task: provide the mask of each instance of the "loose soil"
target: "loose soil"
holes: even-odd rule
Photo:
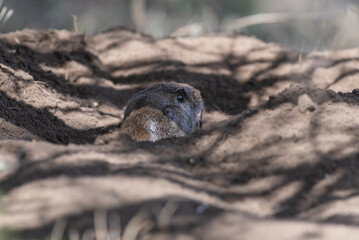
[[[194,38],[171,38],[157,39],[120,28],[114,28],[89,38],[77,33],[51,30],[46,31],[26,30],[0,35],[0,188],[3,194],[3,205],[0,215],[0,228],[11,229],[19,239],[43,239],[51,236],[55,239],[105,239],[121,235],[123,240],[140,239],[216,240],[221,239],[334,239],[359,239],[359,92],[358,88],[359,66],[359,48],[332,52],[299,53],[254,38],[236,34],[222,33]],[[119,127],[127,101],[135,93],[155,83],[173,81],[188,83],[201,91],[206,107],[203,127],[185,137],[164,140],[154,143],[137,143],[125,136],[119,136]]]

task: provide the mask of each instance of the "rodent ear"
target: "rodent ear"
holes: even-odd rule
[[[185,93],[186,93],[187,99],[193,102],[202,101],[202,99],[200,91],[194,88],[190,87],[186,87],[182,88]]]
[[[138,95],[133,97],[129,102],[126,107],[124,114],[124,119],[128,117],[131,113],[131,112],[144,106],[145,106],[146,100],[146,96],[141,96],[140,94]]]

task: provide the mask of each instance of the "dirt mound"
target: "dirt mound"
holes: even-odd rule
[[[294,239],[357,239],[359,235],[358,159],[359,155],[359,92],[356,79],[359,72],[359,49],[306,54],[294,52],[250,37],[227,33],[193,38],[156,39],[123,29],[115,28],[90,38],[66,31],[45,31],[25,30],[0,36],[0,138],[0,188],[4,194],[4,207],[0,214],[0,227],[14,229],[17,235],[25,239],[42,239],[50,236],[73,240],[80,236],[86,239],[105,239],[107,235],[121,236],[125,239]],[[164,140],[154,143],[136,143],[118,134],[126,103],[133,94],[154,83],[174,81],[187,83],[199,89],[205,101],[206,109],[203,128],[185,137]]]

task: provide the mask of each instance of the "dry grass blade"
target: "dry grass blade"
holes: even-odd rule
[[[84,233],[82,237],[82,240],[94,240],[95,238],[95,234],[94,230],[90,229],[87,229]]]
[[[284,13],[264,13],[256,14],[240,18],[231,22],[227,24],[224,28],[229,31],[242,29],[251,26],[261,24],[275,23],[293,21],[321,20],[325,20],[331,17],[337,16],[340,11],[328,11],[326,12],[317,12],[298,14],[288,13],[282,12]]]
[[[71,229],[69,232],[69,240],[80,240],[80,236],[79,232],[75,229]]]
[[[159,228],[163,229],[164,228],[168,228],[170,225],[170,221],[178,207],[178,206],[179,205],[172,201],[168,201],[164,207],[162,209],[158,217],[158,224]]]
[[[109,240],[121,240],[121,220],[119,214],[115,213],[111,213],[109,217],[109,223],[108,221],[109,227]]]
[[[4,18],[7,12],[7,7],[2,7],[0,13],[0,22],[3,21]]]
[[[171,34],[169,35],[172,37],[192,37],[199,36],[204,33],[205,33],[205,28],[203,24],[197,23],[193,23],[195,24],[186,25],[181,27],[177,29]]]
[[[108,239],[108,235],[107,220],[107,215],[105,210],[98,210],[96,211],[95,212],[94,217],[95,235],[97,240],[106,240]]]
[[[63,237],[64,232],[67,222],[65,219],[60,219],[56,220],[50,239],[51,240],[61,240]]]
[[[140,212],[140,213],[131,219],[126,228],[123,235],[122,240],[135,240],[139,234],[139,233],[143,233],[148,231],[152,228],[153,224],[151,220],[149,218],[149,214],[146,212]]]
[[[13,15],[14,11],[13,9],[9,9],[6,14],[4,18],[5,19],[3,19],[1,24],[3,25],[1,26],[5,25],[12,15]]]
[[[130,11],[132,20],[135,26],[138,31],[143,31],[145,28],[147,15],[146,17],[146,0],[132,0],[130,3]]]
[[[7,7],[3,6],[3,0],[1,0],[0,3],[0,18],[1,26],[5,25],[12,15],[13,15],[14,11],[13,9],[8,9]]]
[[[72,14],[73,26],[73,30],[77,33],[79,33],[79,30],[77,22],[77,15]]]

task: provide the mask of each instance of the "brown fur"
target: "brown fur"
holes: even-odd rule
[[[189,85],[181,83],[169,82],[171,83],[164,83],[156,84],[136,94],[129,102],[125,111],[125,117],[121,124],[121,133],[128,134],[134,141],[157,141],[164,138],[179,137],[191,132],[194,128],[202,125],[202,113],[204,109],[203,101],[199,91]],[[180,93],[183,97],[181,101],[177,98]]]
[[[178,126],[175,122],[171,121],[168,117],[163,114],[161,110],[146,106],[131,112],[130,116],[125,119],[122,123],[121,128],[121,133],[129,135],[133,140],[138,141],[150,141],[154,142],[164,138],[178,137],[186,135]]]

